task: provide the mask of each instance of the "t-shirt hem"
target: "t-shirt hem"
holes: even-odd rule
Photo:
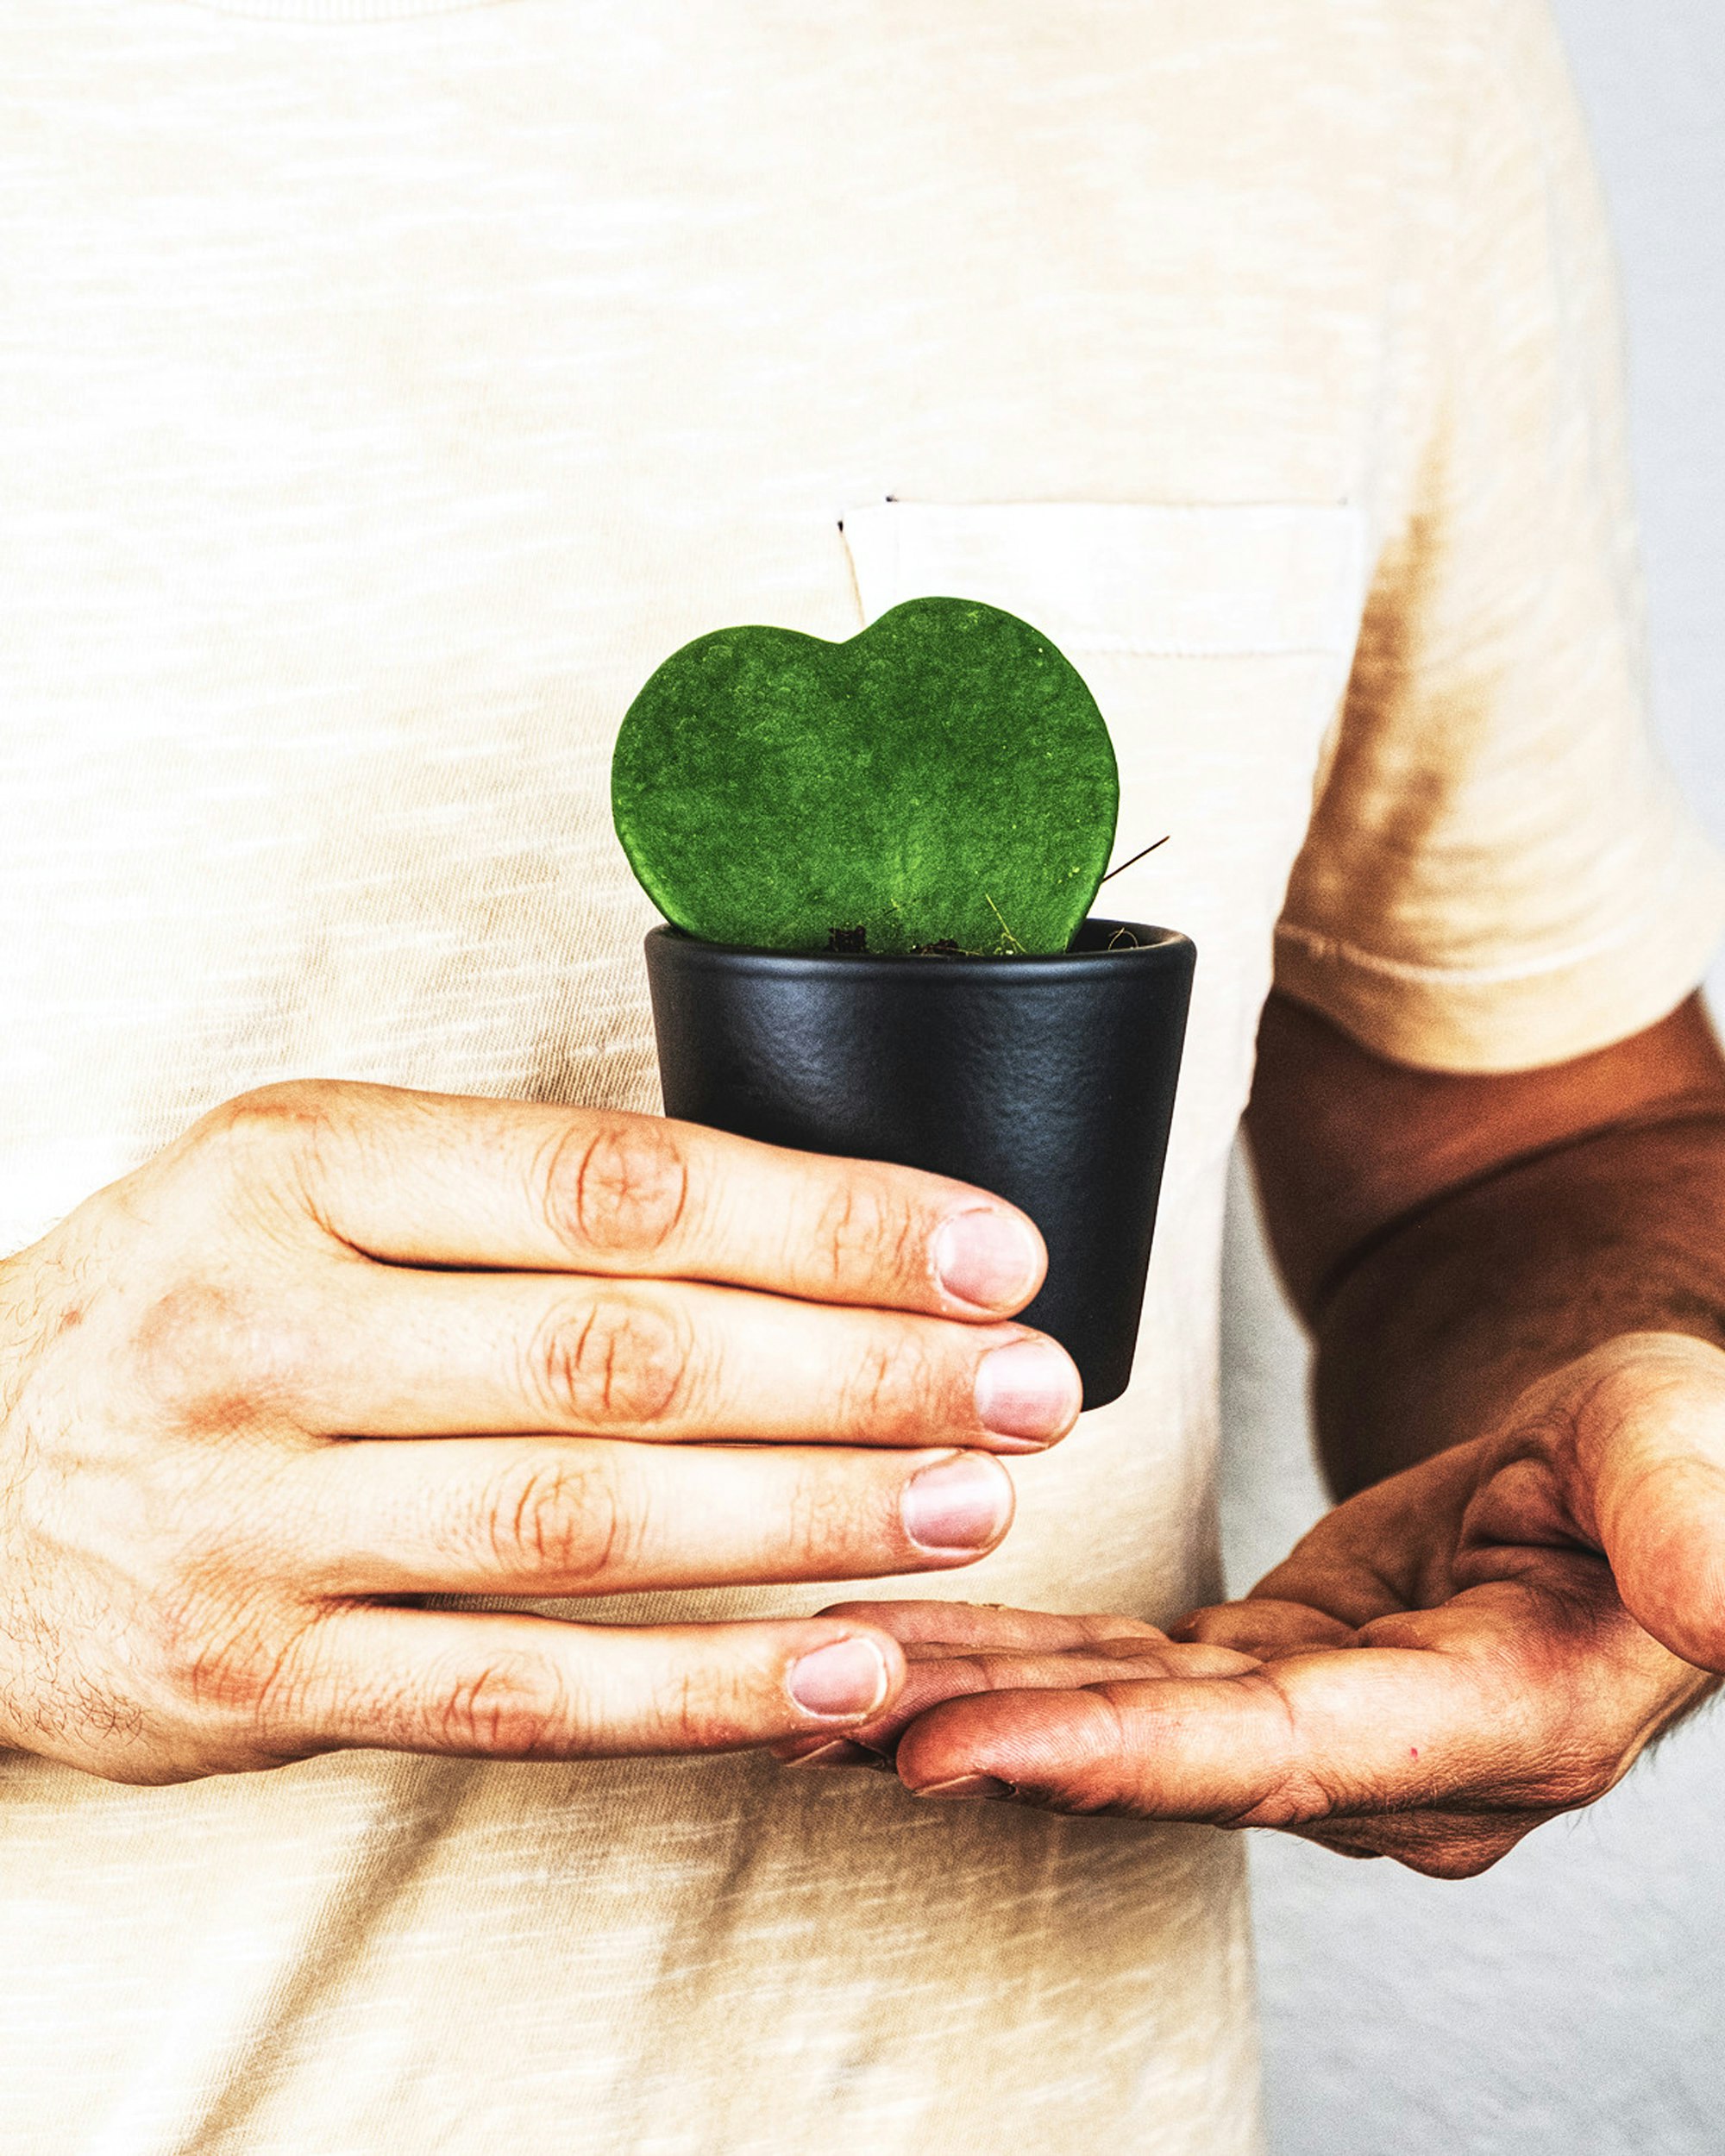
[[[1725,861],[1699,840],[1657,906],[1627,924],[1559,954],[1452,968],[1389,958],[1288,920],[1277,926],[1275,975],[1276,989],[1319,1012],[1369,1049],[1391,1061],[1418,1068],[1481,1075],[1539,1068],[1596,1051],[1659,1021],[1697,987],[1725,933]]]

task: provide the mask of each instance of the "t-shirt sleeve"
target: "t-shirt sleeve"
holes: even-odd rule
[[[1487,1071],[1535,1067],[1601,1047],[1658,1020],[1697,986],[1725,924],[1725,870],[1677,792],[1648,724],[1637,549],[1628,490],[1615,269],[1589,150],[1555,32],[1538,0],[1502,0],[1457,116],[1454,185],[1441,261],[1424,286],[1419,377],[1402,409],[1402,481],[1377,517],[1377,562],[1346,705],[1277,933],[1276,984],[1389,1058],[1437,1069]]]

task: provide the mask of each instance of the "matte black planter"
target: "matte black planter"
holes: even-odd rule
[[[666,1113],[781,1145],[915,1166],[958,1178],[1008,1199],[1037,1221],[1050,1251],[1047,1281],[1023,1319],[1058,1338],[1079,1365],[1088,1408],[1118,1398],[1130,1376],[1189,1000],[1195,950],[1187,937],[1159,927],[1090,918],[1062,955],[994,957],[768,952],[702,942],[662,925],[645,937]]]

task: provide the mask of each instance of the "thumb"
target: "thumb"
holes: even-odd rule
[[[1571,1373],[1585,1382],[1571,1398],[1574,1446],[1571,1501],[1579,1523],[1590,1526],[1611,1567],[1622,1601],[1638,1622],[1671,1651],[1695,1666],[1725,1674],[1725,1352],[1687,1335],[1650,1333],[1626,1337],[1586,1357]]]

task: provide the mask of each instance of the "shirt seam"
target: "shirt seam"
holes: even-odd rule
[[[1655,901],[1629,919],[1593,937],[1544,957],[1487,966],[1452,966],[1396,959],[1291,920],[1276,924],[1276,939],[1293,943],[1315,960],[1397,981],[1449,987],[1490,987],[1548,978],[1644,938],[1649,929],[1674,911],[1673,902],[1690,881],[1696,863],[1693,856],[1669,864]]]

